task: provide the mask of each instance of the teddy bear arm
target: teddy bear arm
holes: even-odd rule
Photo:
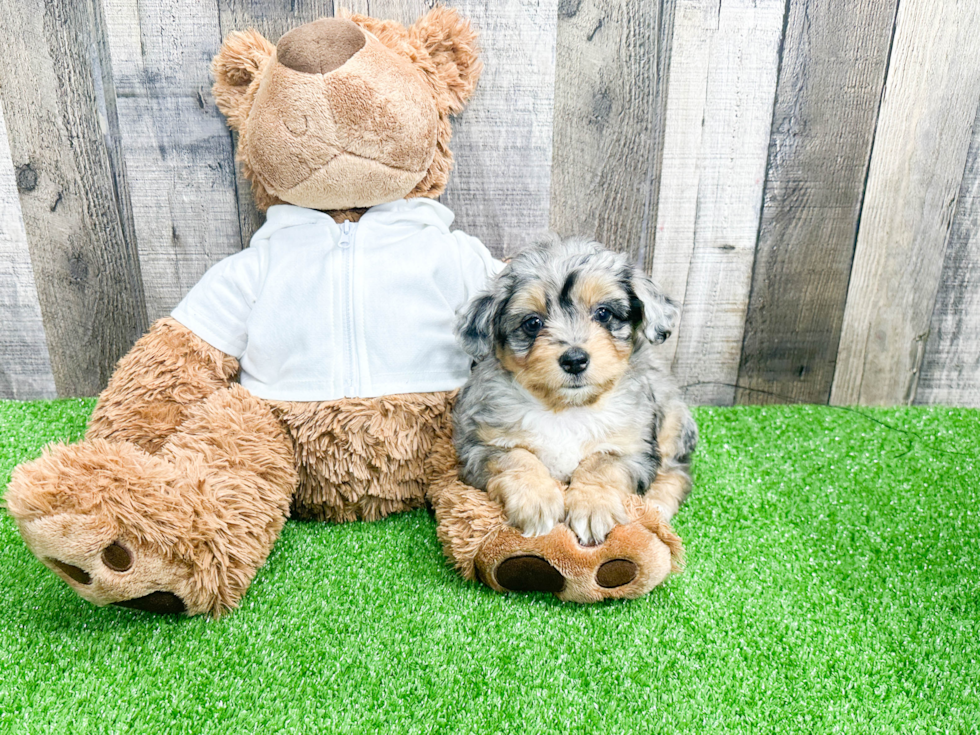
[[[171,435],[178,430],[192,408],[216,391],[228,386],[238,371],[237,360],[206,343],[187,328],[172,318],[163,318],[154,323],[151,328],[118,363],[107,387],[100,396],[91,418],[86,438],[131,442],[151,453],[156,453]]]

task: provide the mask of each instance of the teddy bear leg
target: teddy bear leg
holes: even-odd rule
[[[504,523],[489,535],[476,554],[474,561],[476,577],[497,591],[547,591],[566,601],[585,603],[614,598],[634,598],[642,596],[663,582],[670,573],[678,570],[683,553],[680,539],[664,521],[655,505],[635,495],[627,499],[626,509],[630,522],[615,526],[603,542],[595,546],[583,546],[567,525],[559,524],[546,535],[525,537],[516,529]]]
[[[291,443],[266,405],[235,384],[213,394],[193,409],[181,427],[154,456],[132,442],[111,442],[101,439],[48,449],[41,458],[16,469],[6,495],[6,503],[32,553],[82,597],[98,605],[112,604],[157,612],[209,613],[216,616],[235,607],[254,575],[265,560],[285,521],[296,480]]]
[[[228,386],[238,370],[238,361],[206,343],[173,318],[164,318],[155,322],[150,329],[119,362],[106,388],[100,396],[90,421],[86,438],[131,442],[151,453],[156,453],[169,437],[178,430],[195,406],[214,392]]]
[[[678,569],[682,551],[680,540],[663,518],[655,502],[636,496],[627,497],[626,510],[631,522],[614,527],[602,545],[583,547],[572,531],[562,523],[543,536],[524,537],[521,532],[507,524],[503,508],[483,491],[462,483],[457,476],[455,451],[451,439],[451,421],[448,416],[437,432],[429,458],[428,498],[435,512],[438,536],[446,555],[465,579],[480,581],[497,591],[549,591],[566,601],[593,602],[608,598],[633,598],[641,596],[662,582],[670,572]]]
[[[507,524],[502,507],[482,491],[468,486],[457,480],[451,480],[429,490],[437,521],[437,534],[447,556],[466,579],[478,580],[499,592],[534,591],[550,592],[566,601],[593,602],[609,598],[633,598],[641,596],[663,582],[670,572],[678,570],[682,554],[681,540],[663,519],[656,504],[634,495],[627,499],[628,523],[615,526],[603,543],[596,546],[583,546],[567,526],[561,523],[546,535],[526,537],[517,529]]]

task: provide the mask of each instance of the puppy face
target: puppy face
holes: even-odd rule
[[[624,256],[601,248],[598,244],[579,240],[561,242],[554,238],[518,255],[495,280],[491,292],[475,299],[465,311],[456,329],[463,348],[478,361],[492,355],[517,381],[552,410],[592,404],[615,385],[629,367],[631,355],[642,340],[660,344],[670,335],[677,311],[646,275],[633,269]]]

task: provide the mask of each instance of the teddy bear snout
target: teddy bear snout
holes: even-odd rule
[[[366,39],[363,31],[350,20],[335,18],[324,18],[296,28],[283,35],[277,45],[276,51],[278,62],[297,72],[316,74],[326,74],[340,67],[365,45]]]

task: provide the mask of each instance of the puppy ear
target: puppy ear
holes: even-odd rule
[[[212,91],[219,110],[226,116],[228,126],[237,131],[248,115],[250,104],[245,104],[247,91],[265,61],[273,56],[276,48],[253,28],[242,32],[233,32],[227,37],[217,55],[213,58],[211,68],[215,80]]]
[[[469,22],[452,9],[440,6],[433,9],[413,24],[408,30],[411,39],[428,53],[434,67],[433,83],[437,91],[437,99],[450,114],[459,114],[474,91],[483,68],[480,59],[476,33]]]
[[[465,352],[477,361],[484,359],[491,353],[493,346],[493,336],[496,307],[495,299],[492,293],[484,293],[472,299],[458,315],[454,328],[454,333],[458,342]]]
[[[649,276],[638,269],[634,268],[630,281],[631,319],[634,323],[634,328],[639,328],[652,344],[661,344],[667,340],[675,328],[680,313],[674,302],[664,295],[660,289]]]

